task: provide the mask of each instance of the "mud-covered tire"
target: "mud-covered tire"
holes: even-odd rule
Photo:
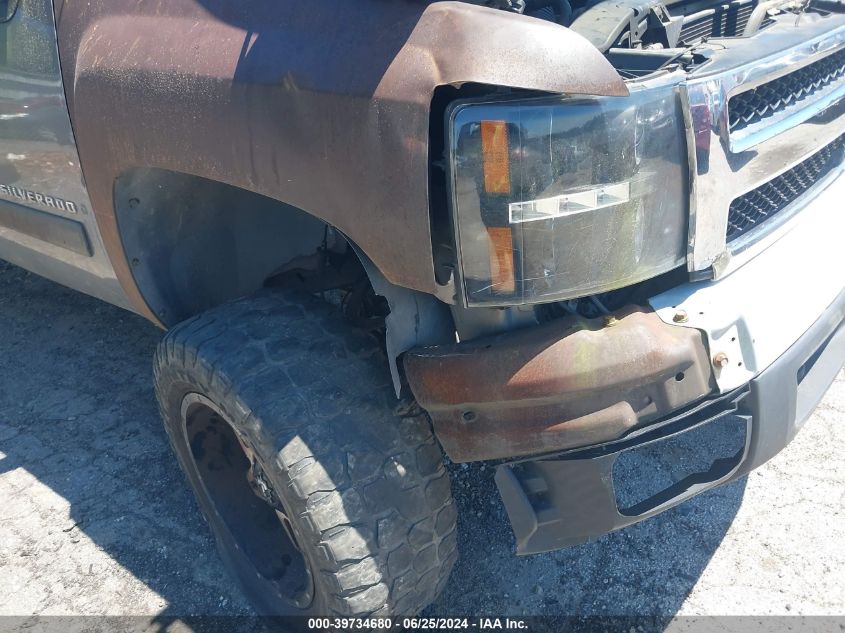
[[[221,555],[260,612],[278,614],[404,615],[417,613],[433,600],[443,588],[456,558],[456,511],[441,451],[426,416],[413,406],[397,404],[384,357],[375,339],[350,327],[335,308],[310,296],[283,292],[266,292],[211,310],[172,329],[158,347],[154,365],[156,391],[168,435],[216,539]],[[315,599],[302,610],[278,598],[246,559],[237,540],[204,486],[188,438],[183,404],[191,393],[206,398],[233,429],[246,454],[251,450],[284,508],[299,547],[310,568]]]

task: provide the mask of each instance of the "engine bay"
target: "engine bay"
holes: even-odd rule
[[[813,13],[822,15],[845,12],[845,0],[643,0],[463,0],[470,3],[558,23],[571,29],[584,37],[603,53],[620,73],[627,78],[643,77],[672,64],[691,69],[708,60],[708,41],[718,38],[748,38],[780,19],[800,19],[803,14]]]

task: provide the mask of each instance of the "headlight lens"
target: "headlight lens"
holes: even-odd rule
[[[672,85],[632,90],[630,97],[594,98],[544,98],[531,100],[457,104],[451,111],[450,126],[452,204],[461,279],[467,305],[508,305],[545,302],[589,295],[629,285],[671,270],[685,262],[688,217],[687,174],[683,124],[677,92]]]

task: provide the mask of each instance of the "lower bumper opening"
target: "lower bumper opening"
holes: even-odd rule
[[[741,416],[725,415],[709,423],[663,441],[622,451],[613,466],[613,486],[617,505],[621,514],[628,516],[638,516],[675,498],[696,485],[721,479],[739,466],[746,448],[747,424]]]
[[[579,544],[655,515],[735,476],[746,460],[751,442],[752,417],[742,410],[750,391],[742,389],[693,407],[673,417],[614,442],[598,446],[570,451],[546,458],[500,465],[497,469],[496,480],[517,539],[517,553],[522,554],[536,553]]]

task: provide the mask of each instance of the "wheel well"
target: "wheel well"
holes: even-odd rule
[[[330,225],[291,205],[221,182],[164,169],[136,168],[125,172],[114,184],[114,204],[122,243],[137,285],[146,303],[167,327],[223,303],[251,294],[265,286],[294,288],[321,296],[339,305],[354,324],[383,336],[397,396],[402,385],[397,358],[411,347],[453,342],[455,329],[448,307],[431,295],[390,284],[365,253]]]
[[[138,288],[151,310],[168,326],[227,301],[249,294],[265,285],[266,280],[294,260],[314,255],[325,242],[328,228],[326,223],[292,206],[238,187],[192,175],[156,168],[135,168],[117,178],[114,189],[115,210],[122,242]]]

